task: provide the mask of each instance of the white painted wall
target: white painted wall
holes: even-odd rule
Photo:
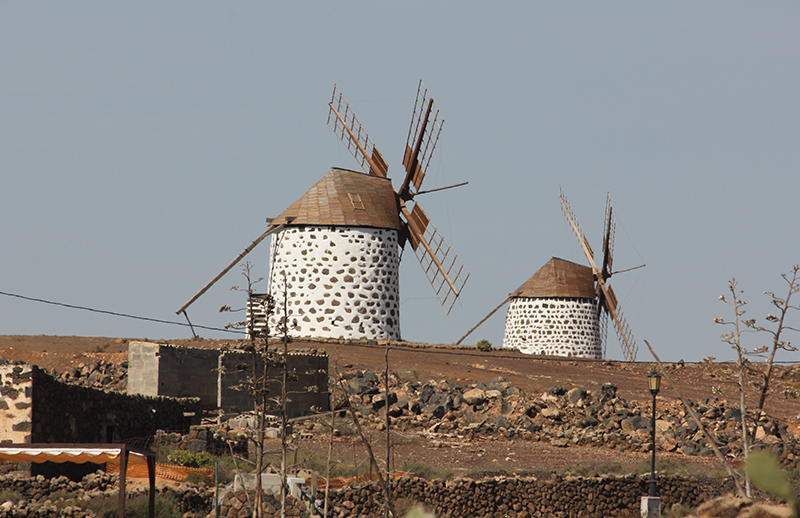
[[[286,277],[287,306],[291,337],[362,339],[400,339],[399,308],[399,263],[398,234],[396,230],[357,227],[288,227],[288,228],[272,236],[269,288],[276,300],[276,311],[270,319],[271,335],[275,335],[278,319],[283,316],[284,272]]]
[[[595,299],[561,299],[527,298],[520,297],[511,300],[508,306],[503,346],[517,348],[524,353],[569,357],[602,358],[602,343],[596,303]]]

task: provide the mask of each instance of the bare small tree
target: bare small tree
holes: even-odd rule
[[[242,265],[242,274],[245,278],[247,283],[246,290],[235,286],[230,290],[246,292],[247,296],[246,320],[226,325],[226,327],[246,327],[247,335],[240,345],[242,349],[251,353],[252,372],[237,388],[251,392],[257,421],[256,435],[251,439],[254,444],[256,452],[256,471],[255,492],[253,506],[253,514],[255,518],[262,516],[263,510],[263,492],[261,474],[264,470],[265,426],[269,400],[268,396],[270,392],[268,381],[269,351],[268,343],[269,337],[269,316],[274,312],[275,304],[271,295],[256,295],[254,289],[255,284],[261,282],[264,278],[252,279],[252,265],[249,261]],[[263,326],[256,327],[256,311],[259,307],[265,315],[265,321]],[[223,306],[219,311],[232,311],[229,306]],[[259,363],[262,371],[259,376]]]
[[[255,444],[256,456],[256,494],[253,514],[257,517],[262,515],[262,493],[261,474],[265,468],[265,455],[266,423],[268,415],[277,415],[280,420],[280,440],[281,516],[285,517],[286,510],[288,462],[287,456],[290,445],[288,434],[288,405],[292,394],[321,391],[321,387],[314,384],[290,390],[290,385],[300,379],[297,372],[289,369],[288,347],[292,340],[288,332],[295,326],[288,318],[289,288],[285,273],[282,273],[282,285],[275,290],[282,302],[281,313],[273,324],[276,339],[281,346],[274,344],[270,348],[270,318],[275,312],[277,304],[272,294],[256,294],[252,287],[263,279],[252,280],[250,262],[241,267],[248,284],[246,290],[235,286],[232,290],[247,292],[248,299],[248,319],[230,324],[226,327],[247,328],[247,336],[240,347],[251,353],[252,373],[236,389],[249,391],[252,395],[257,421],[255,436],[249,439]],[[259,307],[264,319],[263,325],[256,325],[256,311]],[[321,371],[315,368],[304,373],[317,375]],[[219,311],[232,311],[230,307],[225,306]]]
[[[729,281],[728,288],[730,298],[720,294],[720,300],[730,305],[733,311],[733,320],[727,320],[717,317],[714,322],[728,326],[732,329],[722,335],[722,340],[730,345],[737,353],[737,381],[741,419],[742,455],[747,458],[756,435],[758,424],[763,416],[766,402],[771,392],[771,385],[775,371],[775,357],[778,350],[791,351],[797,350],[784,337],[785,331],[799,331],[787,324],[787,316],[790,310],[798,310],[800,307],[791,304],[791,297],[800,290],[800,281],[798,277],[800,265],[794,265],[790,272],[781,275],[787,285],[787,293],[785,297],[776,296],[773,292],[765,292],[771,303],[777,310],[778,315],[768,314],[764,319],[770,324],[760,325],[755,318],[744,319],[745,307],[748,303],[743,297],[744,293],[739,287],[735,278]],[[747,333],[766,333],[770,338],[768,343],[748,350],[743,343],[743,336]],[[751,414],[748,409],[748,387],[755,387],[757,400]],[[750,479],[746,477],[746,495],[751,496]],[[752,362],[752,357],[763,358],[762,362]]]

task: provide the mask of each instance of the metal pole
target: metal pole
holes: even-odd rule
[[[218,498],[219,494],[219,474],[218,470],[219,466],[219,461],[218,458],[215,462],[215,489],[214,498],[215,518],[219,518],[219,502]]]
[[[653,399],[652,418],[651,422],[652,432],[652,445],[651,468],[651,475],[649,489],[649,497],[657,497],[657,488],[655,474],[656,441],[656,393],[652,391]]]

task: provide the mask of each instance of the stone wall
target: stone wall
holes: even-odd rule
[[[1,365],[0,370],[0,443],[30,443],[32,425],[31,418],[33,391],[32,371],[29,365]]]
[[[109,474],[98,472],[87,475],[77,482],[62,476],[48,479],[43,476],[23,478],[13,475],[0,476],[0,492],[4,492],[8,498],[15,494],[19,500],[0,501],[0,517],[75,518],[96,518],[98,514],[86,509],[86,503],[92,498],[115,498],[118,493],[118,473]],[[189,516],[204,516],[213,510],[214,487],[183,485],[179,488],[164,486],[156,492],[162,496],[172,498],[174,504],[181,513],[193,513]],[[133,489],[129,484],[125,493],[129,502],[135,495],[146,495],[150,488],[144,484]]]
[[[330,403],[328,384],[328,356],[314,353],[296,353],[288,353],[288,379],[287,388],[290,400],[287,405],[287,417],[292,418],[329,409]],[[234,388],[252,375],[252,354],[241,351],[223,351],[219,357],[218,406],[225,413],[235,413],[253,410],[254,402],[251,393]],[[272,363],[267,370],[268,386],[271,398],[281,394],[280,381],[282,377],[282,370]],[[263,363],[259,360],[256,367],[260,376],[263,372]]]
[[[519,349],[522,353],[570,357],[591,358],[603,358],[602,342],[596,300],[579,298],[531,298],[521,297],[510,300],[507,312],[503,347]]]
[[[212,409],[217,407],[217,372],[219,351],[215,350],[173,346],[169,345],[143,342],[130,342],[128,350],[128,393],[154,396],[158,395],[178,398],[189,397],[196,397],[200,399],[201,405],[204,409]]]
[[[568,518],[615,517],[639,517],[641,497],[648,494],[648,476],[628,476],[528,478],[499,478],[479,480],[461,479],[449,482],[433,481],[410,477],[397,480],[393,483],[393,497],[395,502],[408,504],[419,503],[438,516],[448,516],[452,518],[498,516],[511,518],[558,517]],[[669,477],[663,477],[658,480],[658,490],[662,500],[662,509],[668,509],[675,503],[695,507],[710,497],[719,495],[733,488],[727,480]],[[356,487],[350,487],[332,493],[331,502],[334,517],[378,516],[384,499],[381,488],[376,483]]]
[[[193,422],[199,422],[200,410],[198,399],[178,399],[138,396],[128,396],[59,382],[38,367],[29,365],[0,366],[0,375],[3,381],[3,397],[0,401],[10,408],[3,410],[4,418],[0,427],[0,443],[109,443],[153,435],[157,429],[180,431],[185,434]],[[10,433],[6,433],[6,422],[12,422]]]
[[[287,313],[290,323],[290,334],[295,337],[334,339],[400,339],[399,306],[399,258],[397,230],[360,227],[300,227],[292,226],[272,236],[271,244],[270,289],[276,300],[276,309],[269,322],[271,329],[278,329],[278,319],[283,317],[283,277],[285,272],[288,301]]]

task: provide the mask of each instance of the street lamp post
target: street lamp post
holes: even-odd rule
[[[651,474],[649,484],[649,495],[646,497],[642,497],[641,510],[642,517],[651,518],[656,518],[661,516],[661,500],[657,495],[657,487],[655,475],[656,435],[656,397],[659,391],[660,387],[661,376],[654,370],[648,376],[648,385],[653,399],[651,426]]]
[[[652,447],[651,456],[651,474],[649,490],[649,497],[657,497],[657,488],[655,474],[656,440],[656,397],[660,388],[661,377],[655,370],[648,375],[648,385],[653,398],[651,426],[652,430],[652,439],[651,443]]]

